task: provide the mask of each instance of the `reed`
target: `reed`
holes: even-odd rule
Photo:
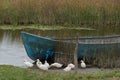
[[[44,0],[46,1],[42,0],[0,0],[0,24],[33,24],[50,25],[56,25],[73,26],[86,26],[84,27],[91,26],[91,28],[94,24],[94,26],[111,25],[115,25],[119,26],[120,24],[119,22],[120,18],[120,1],[118,0],[83,0],[74,0],[76,1],[70,0]]]

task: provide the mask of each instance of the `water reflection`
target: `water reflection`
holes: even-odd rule
[[[1,66],[3,64],[9,65],[20,66],[24,66],[23,62],[23,58],[24,60],[25,58],[31,61],[32,62],[28,57],[25,50],[23,45],[20,39],[20,33],[18,37],[17,35],[15,36],[14,36],[14,40],[12,36],[16,34],[13,33],[15,32],[5,31],[1,32],[3,31],[1,31],[0,42],[0,62]]]

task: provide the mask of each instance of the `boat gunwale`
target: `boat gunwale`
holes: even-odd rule
[[[73,38],[69,38],[57,39],[55,40],[73,40],[80,39],[78,40],[87,39],[106,39],[111,38],[109,39],[114,38],[118,38],[119,37],[120,39],[120,35],[114,35],[110,36],[99,36],[87,37],[83,37]]]
[[[94,36],[94,37],[80,37],[80,38],[63,38],[64,39],[50,38],[50,37],[43,37],[44,36],[36,35],[36,34],[31,34],[32,33],[24,32],[22,31],[21,33],[25,33],[25,34],[32,35],[32,36],[35,36],[39,38],[42,38],[47,40],[56,41],[56,42],[58,41],[58,42],[68,42],[68,43],[73,42],[73,44],[76,42],[76,40],[78,39],[78,42],[79,44],[115,44],[115,43],[120,43],[120,40],[119,41],[116,40],[115,42],[115,39],[120,38],[120,35],[112,35],[112,36]],[[114,39],[114,41],[111,42],[111,41],[104,41],[104,40],[107,40],[108,39],[108,40],[113,40]],[[96,40],[96,42],[93,41],[92,40]],[[98,41],[98,40],[103,40],[103,41]],[[88,40],[88,41],[85,42],[85,40]],[[83,42],[82,40],[84,40]],[[91,40],[91,42],[89,40]],[[97,41],[98,41],[98,42]]]
[[[45,37],[38,35],[25,32],[22,31],[21,33],[23,34],[23,33],[27,34],[38,37],[39,38],[43,38],[47,40],[57,41],[54,39],[49,37]]]

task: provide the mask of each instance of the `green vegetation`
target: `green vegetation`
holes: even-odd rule
[[[39,34],[43,34],[41,35],[45,36],[43,35],[48,36],[53,35],[53,36],[55,35],[59,37],[72,37],[71,35],[75,36],[75,38],[77,33],[81,35],[79,36],[99,36],[103,35],[101,36],[108,35],[119,35],[120,33],[120,27],[118,26],[113,25],[109,26],[100,27],[96,26],[96,29],[93,25],[94,28],[90,27],[81,27],[83,26],[78,27],[74,26],[70,27],[72,26],[67,27],[63,26],[56,26],[40,25],[0,25],[0,30],[3,31],[8,30],[12,31],[10,30],[16,31],[14,30],[20,31],[24,31],[31,32],[37,34],[35,33]],[[64,33],[64,35],[62,34],[60,33]],[[59,36],[60,35],[62,36]]]
[[[70,72],[53,71],[44,71],[36,69],[28,69],[16,67],[7,65],[1,65],[0,68],[0,80],[119,80],[120,78],[120,70],[106,71],[108,72],[103,71],[94,73],[86,73],[84,74],[72,72],[68,73]]]
[[[76,37],[77,32],[80,36],[89,36],[114,35],[119,34],[120,36],[120,0],[71,0],[0,0],[0,32],[2,33],[6,31],[13,31],[14,34],[12,36],[20,35],[20,31],[25,31],[33,33],[39,34],[42,36],[46,36],[58,38],[75,37]],[[23,79],[27,80],[27,79],[31,78],[31,80],[49,78],[45,78],[50,74],[54,74],[53,75],[56,73],[47,73],[45,72],[45,76],[42,74],[42,78],[38,77],[40,76],[34,77],[34,76],[39,74],[44,73],[44,71],[40,72],[36,70],[32,70],[17,68],[15,66],[16,71],[20,71],[21,73],[14,72],[8,73],[4,69],[2,73],[0,70],[0,79],[2,80],[6,79],[5,73],[9,75],[7,76],[10,80],[19,79]],[[100,63],[99,66],[103,66],[104,67],[109,66],[114,67],[116,66],[110,64],[115,64],[114,61],[116,61],[116,58],[119,59],[119,57],[105,56],[100,55],[102,56],[98,58],[94,62],[93,64]],[[60,73],[56,75],[58,76],[54,77],[50,76],[51,80],[58,79],[58,80],[63,78],[63,80],[66,79],[70,79],[73,77],[76,79],[82,78],[84,80],[84,79],[83,75],[74,74],[73,73],[71,78],[71,74],[67,74],[63,75],[64,74]],[[86,77],[85,80],[93,78],[98,79],[94,76],[99,76],[97,74],[93,75],[89,74],[87,77],[84,75]],[[110,80],[118,79],[119,77],[110,76]],[[13,69],[13,67],[9,66],[1,66],[1,68],[8,68]],[[22,76],[17,78],[16,78],[9,74],[19,75]],[[99,73],[101,74],[100,79],[104,78],[106,76],[102,75],[105,73]],[[104,63],[109,63],[106,65],[104,65],[103,61],[107,61]],[[116,55],[114,51],[112,55]],[[60,74],[60,78],[59,79],[57,78]],[[118,64],[119,65],[115,67],[117,67],[120,65]],[[117,63],[119,62],[118,60]],[[23,76],[26,75],[28,76]]]
[[[96,29],[88,28],[84,28],[80,27],[82,28],[78,27],[71,27],[57,26],[48,26],[34,25],[0,25],[0,30],[24,30],[28,29],[41,30],[65,30],[63,29],[72,30],[84,30],[91,31]]]
[[[71,30],[74,28],[75,30],[83,28],[82,29],[82,30],[86,29],[88,31],[81,31],[81,32],[85,34],[89,31],[87,29],[96,29],[96,33],[93,35],[103,35],[120,34],[120,1],[118,0],[76,0],[75,1],[71,0],[29,0],[0,0],[0,25],[12,24],[9,26],[0,26],[0,29],[14,30],[18,29],[19,30],[31,29],[40,30],[60,30],[67,29],[68,26],[70,31]],[[19,26],[19,24],[21,25],[23,26]],[[71,34],[73,34],[72,31]],[[90,33],[86,34],[89,35],[89,34]],[[28,26],[25,26],[26,25]],[[40,26],[41,25],[43,26]]]
[[[120,24],[120,1],[118,0],[80,0],[42,0],[0,0],[0,24],[32,24],[49,25],[56,25],[69,26],[73,26],[96,27],[94,28],[100,27],[104,25],[104,27],[107,25],[114,25],[119,26]]]

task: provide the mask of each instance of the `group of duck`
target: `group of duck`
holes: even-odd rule
[[[56,63],[49,64],[45,59],[45,63],[43,64],[38,58],[34,65],[33,63],[26,61],[28,60],[24,60],[24,64],[28,67],[30,68],[34,66],[35,64],[39,69],[43,70],[47,70],[51,68],[51,67],[58,68],[58,69],[63,67],[63,64],[55,62]],[[65,71],[70,71],[75,68],[75,65],[71,63],[70,63],[65,67],[62,69]],[[82,59],[81,62],[81,68],[86,68],[86,65]]]

